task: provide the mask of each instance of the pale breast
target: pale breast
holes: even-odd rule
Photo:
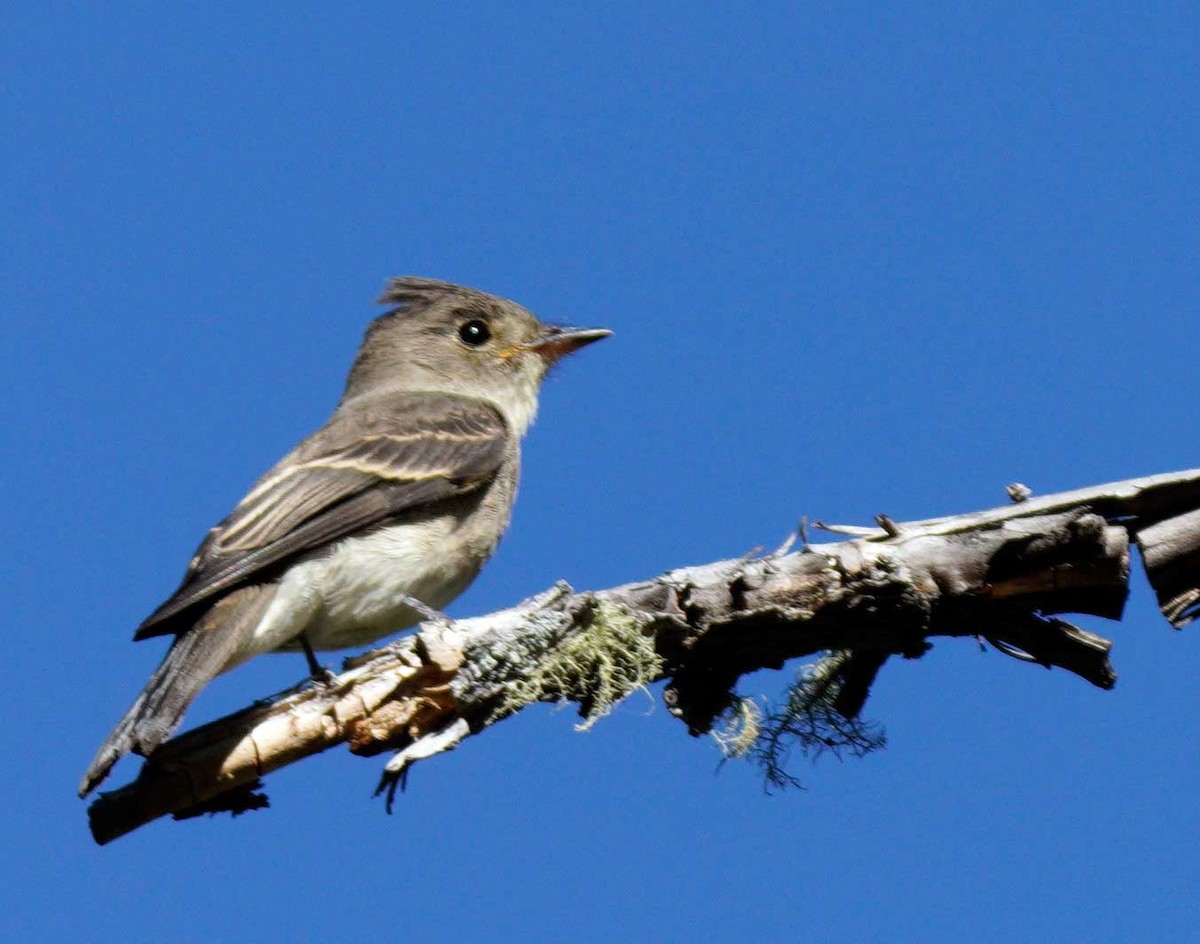
[[[415,624],[421,617],[402,601],[408,595],[435,609],[441,609],[462,592],[475,577],[489,553],[461,545],[453,518],[443,517],[417,523],[392,526],[369,535],[343,540],[323,562],[321,580],[323,607],[306,631],[314,648],[340,648],[365,644],[388,634]]]
[[[466,589],[495,549],[508,523],[516,482],[515,466],[509,474],[501,474],[483,494],[477,493],[447,507],[444,514],[404,521],[345,539],[287,570],[281,579],[275,597],[256,630],[251,645],[255,652],[298,648],[297,638],[302,632],[314,649],[338,649],[365,645],[419,622],[422,617],[403,601],[407,595],[439,611]]]

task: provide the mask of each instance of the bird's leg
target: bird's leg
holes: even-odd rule
[[[302,632],[298,638],[307,662],[311,678],[314,682],[328,684],[336,677],[332,670],[320,664],[306,635]]]

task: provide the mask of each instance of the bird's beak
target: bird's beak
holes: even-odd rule
[[[577,328],[557,326],[547,326],[540,336],[525,345],[526,349],[540,354],[547,362],[552,363],[587,345],[612,335],[611,330],[604,328]]]

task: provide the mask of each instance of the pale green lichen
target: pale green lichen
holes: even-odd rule
[[[607,714],[627,695],[657,679],[663,671],[663,661],[656,651],[653,637],[645,634],[637,620],[623,609],[605,601],[597,601],[585,627],[547,652],[535,669],[508,682],[497,710],[497,716],[508,715],[536,701],[576,701],[584,720],[576,729],[585,730]]]
[[[751,752],[761,734],[764,717],[762,710],[756,702],[750,698],[735,695],[731,704],[722,715],[722,724],[711,731],[711,735],[726,759],[737,759],[745,757]]]

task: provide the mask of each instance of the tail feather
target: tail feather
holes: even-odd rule
[[[239,652],[250,637],[272,595],[265,586],[241,589],[217,602],[195,626],[179,635],[141,693],[104,742],[81,780],[78,793],[83,798],[102,782],[119,759],[132,751],[147,757],[171,736],[179,726],[187,709],[198,694],[213,678],[238,661]]]

